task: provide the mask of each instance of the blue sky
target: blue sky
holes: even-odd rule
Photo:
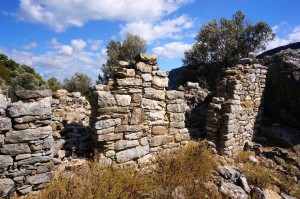
[[[207,23],[211,20],[223,17],[229,18],[238,10],[243,11],[249,20],[255,23],[262,20],[268,23],[277,34],[276,39],[267,45],[269,49],[278,46],[300,41],[300,0],[295,0],[161,0],[0,0],[0,51],[20,63],[32,66],[47,79],[53,76],[61,80],[72,75],[76,72],[83,72],[95,80],[100,72],[100,66],[106,62],[106,46],[110,39],[122,41],[126,33],[138,34],[148,41],[148,53],[156,53],[159,58],[159,67],[163,70],[169,70],[181,66],[181,61],[183,57],[183,52],[191,47],[195,36],[203,24]]]

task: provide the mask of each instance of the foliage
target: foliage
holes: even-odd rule
[[[126,36],[125,40],[122,42],[111,40],[107,46],[107,61],[105,65],[102,65],[101,72],[102,70],[103,75],[99,75],[98,78],[97,84],[100,83],[104,83],[108,81],[109,77],[111,77],[112,73],[112,67],[117,65],[119,60],[120,61],[125,61],[132,62],[134,57],[135,56],[140,53],[145,53],[147,49],[147,45],[145,40],[139,36],[128,33]]]
[[[25,65],[21,65],[14,61],[15,60],[10,59],[5,55],[4,54],[0,54],[0,79],[2,79],[0,85],[2,89],[6,92],[8,92],[8,96],[12,98],[13,100],[17,100],[16,96],[15,95],[15,91],[28,89],[30,90],[34,90],[43,89],[47,88],[47,85],[40,74],[35,71],[32,67]]]
[[[49,89],[50,89],[54,92],[61,88],[62,88],[62,87],[61,83],[56,79],[58,78],[52,77],[51,78],[47,80],[47,85],[48,83]]]
[[[17,99],[16,95],[15,97],[15,92],[21,90],[39,90],[48,88],[47,84],[46,83],[39,74],[34,71],[34,69],[28,66],[23,65],[19,67],[12,71],[10,83],[8,91],[8,96],[14,101],[18,100]]]
[[[212,20],[207,24],[203,25],[195,39],[197,39],[190,50],[186,51],[183,61],[184,66],[186,66],[186,70],[180,83],[185,83],[186,81],[190,81],[190,77],[194,81],[206,80],[210,86],[213,86],[213,82],[221,68],[234,66],[241,58],[252,57],[257,53],[265,49],[267,43],[274,39],[275,35],[269,25],[261,21],[255,24],[250,23],[242,12],[238,11],[233,15],[231,19],[222,18],[218,20]],[[209,69],[213,66],[213,70]]]
[[[83,95],[85,96],[89,96],[90,92],[90,87],[92,86],[91,79],[91,78],[86,75],[82,73],[76,72],[69,80],[68,78],[64,79],[63,87],[70,92],[79,92]]]

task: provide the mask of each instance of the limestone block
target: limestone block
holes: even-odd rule
[[[136,69],[144,73],[151,73],[152,71],[152,66],[150,65],[145,64],[144,62],[138,62],[136,65]]]
[[[116,101],[114,96],[109,92],[103,91],[94,91],[92,94],[91,99],[91,103],[95,105],[95,106],[102,107],[111,107],[115,105],[116,105]]]
[[[161,90],[159,90],[152,88],[145,88],[144,91],[145,92],[144,95],[145,98],[153,99],[158,100],[165,100],[165,91]]]
[[[142,123],[145,117],[144,112],[141,108],[134,108],[131,115],[130,124],[134,125]]]
[[[119,151],[120,150],[131,148],[135,147],[139,145],[139,141],[137,140],[120,140],[116,142],[115,146],[115,150]]]
[[[150,151],[149,145],[144,145],[146,146],[139,146],[135,148],[129,149],[116,153],[116,159],[118,163],[120,163],[127,162],[127,161],[142,157],[143,156],[149,153]]]
[[[168,112],[181,113],[185,112],[186,108],[185,104],[183,103],[179,104],[168,104],[167,106],[167,110]]]
[[[1,198],[7,198],[7,195],[10,199],[10,195],[9,197],[8,194],[15,186],[15,185],[14,181],[8,178],[1,178],[0,181]]]
[[[185,122],[183,121],[179,122],[170,122],[170,128],[185,128]]]
[[[31,184],[35,184],[33,185],[37,184],[46,183],[50,181],[52,176],[52,173],[50,172],[46,173],[43,173],[30,176],[27,176],[26,178],[26,182]]]
[[[128,140],[135,140],[141,138],[143,136],[143,132],[134,132],[136,133],[129,132],[125,132],[124,138]]]
[[[9,155],[0,155],[0,172],[2,172],[8,168],[8,167],[13,165],[13,158]]]
[[[107,133],[109,134],[105,134],[97,135],[96,137],[96,141],[100,142],[107,141],[112,141],[119,140],[123,138],[123,133]]]
[[[125,107],[130,105],[131,100],[131,96],[129,95],[116,95],[115,98],[116,96],[116,101],[118,106],[122,106]]]
[[[100,108],[98,109],[98,113],[103,114],[119,113],[127,113],[129,111],[128,107],[106,107],[104,108]]]
[[[6,134],[6,136],[5,141],[11,143],[16,143],[20,142],[36,140],[45,138],[49,136],[52,132],[52,128],[51,126],[47,126],[45,127],[41,127],[33,129],[29,129],[16,131],[11,131]]]
[[[129,77],[133,77],[137,74],[135,74],[135,70],[133,69],[126,69],[126,75]]]
[[[143,81],[148,82],[152,81],[153,78],[151,74],[149,73],[144,73],[146,74],[142,74],[141,76],[143,80]]]
[[[170,122],[180,122],[185,120],[185,114],[183,113],[170,113]]]
[[[162,135],[167,134],[168,130],[167,130],[166,126],[156,126],[152,127],[152,129],[151,134],[154,135]]]
[[[11,119],[9,118],[0,118],[0,131],[4,131],[9,130],[12,128]]]
[[[96,132],[97,135],[101,135],[105,134],[112,133],[115,131],[115,127],[109,127],[111,128],[106,128],[98,130]]]
[[[142,125],[120,125],[116,127],[115,130],[116,133],[123,132],[135,132],[140,131],[144,128],[143,127]]]
[[[7,107],[10,103],[9,99],[4,95],[0,93],[0,109],[6,109]]]
[[[174,136],[167,136],[163,135],[159,135],[157,136],[151,137],[150,146],[153,147],[161,146],[168,143],[173,142],[174,142]]]
[[[140,103],[142,99],[142,95],[137,93],[134,93],[132,97],[132,101],[135,103]]]
[[[154,76],[152,82],[153,85],[159,87],[159,88],[163,88],[168,87],[168,83],[169,79],[166,77]]]
[[[94,126],[94,128],[98,130],[105,129],[112,127],[116,127],[114,126],[122,124],[121,123],[121,119],[117,118],[118,119],[109,119],[97,121]]]
[[[18,117],[27,115],[30,116],[34,116],[51,115],[51,102],[50,104],[51,98],[49,97],[47,97],[43,99],[35,102],[28,103],[24,103],[21,101],[16,102],[11,104],[10,108],[9,109],[9,115],[12,117]]]
[[[31,157],[31,154],[20,154],[16,156],[15,159],[16,161],[24,159]]]
[[[153,71],[154,75],[155,75],[163,77],[168,77],[168,72],[166,71],[159,70],[154,72]]]
[[[156,61],[157,59],[157,55],[153,54],[138,54],[134,59],[137,61],[142,61],[147,63],[151,63]]]
[[[117,79],[117,84],[120,86],[141,86],[142,84],[142,79],[134,78],[126,78],[122,79]]]
[[[188,134],[183,134],[179,133],[181,134],[175,134],[175,141],[177,142],[186,141],[190,140],[190,135]]]
[[[6,144],[2,146],[4,147],[0,149],[2,154],[12,155],[13,156],[17,155],[22,154],[30,153],[31,151],[27,143],[19,143],[17,144]]]
[[[149,144],[148,137],[144,137],[140,139],[140,142],[141,146],[144,146]]]
[[[141,103],[141,107],[145,109],[154,110],[163,110],[165,106],[165,103],[164,102],[160,102],[153,100],[143,98]]]
[[[32,186],[30,185],[24,185],[22,186],[18,188],[17,187],[17,192],[22,195],[24,195],[32,191]]]
[[[177,91],[173,90],[171,91],[166,91],[167,99],[173,100],[178,99],[184,99],[184,93],[180,91]]]
[[[39,163],[47,162],[53,159],[53,157],[51,156],[35,156],[37,157],[32,157],[18,161],[17,164],[18,165],[25,165]]]
[[[20,91],[16,91],[15,93],[18,98],[23,99],[39,98],[52,97],[52,91],[50,90],[18,90]]]
[[[148,117],[149,120],[151,121],[164,120],[165,115],[165,111],[163,110],[161,111],[150,111]]]

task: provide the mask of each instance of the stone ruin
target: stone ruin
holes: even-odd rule
[[[91,101],[92,110],[91,119],[91,127],[93,130],[93,139],[97,144],[100,155],[100,161],[107,164],[118,163],[125,166],[139,166],[150,163],[158,152],[165,151],[167,152],[185,146],[190,138],[188,131],[185,127],[185,111],[187,107],[183,91],[166,91],[165,89],[168,85],[168,73],[158,69],[155,55],[142,55],[136,56],[136,64],[121,62],[119,66],[114,68],[114,79],[111,79],[107,86],[101,85],[96,85],[96,91],[92,92]]]
[[[15,191],[19,194],[26,194],[33,191],[37,191],[46,186],[58,165],[66,160],[68,156],[88,157],[93,151],[97,152],[100,163],[111,165],[115,164],[124,168],[133,167],[137,168],[143,165],[150,165],[155,162],[158,154],[162,152],[168,153],[179,149],[187,144],[193,135],[202,129],[204,113],[201,108],[209,93],[193,84],[181,91],[165,91],[168,84],[168,73],[158,69],[155,55],[148,55],[140,54],[136,59],[136,64],[124,62],[120,62],[118,66],[114,68],[114,78],[106,85],[96,85],[90,97],[90,103],[78,93],[69,93],[63,89],[52,94],[49,90],[37,91],[21,91],[16,93],[21,100],[13,103],[0,92],[0,187],[3,197]],[[232,155],[235,151],[244,147],[245,143],[250,144],[261,122],[263,94],[267,68],[249,59],[245,59],[235,67],[223,71],[219,80],[217,91],[214,95],[206,113],[206,130],[207,138],[213,141],[221,154]],[[198,114],[201,119],[199,123],[191,117]],[[193,113],[192,109],[197,107],[197,103],[200,113]]]
[[[16,94],[23,100],[12,103],[4,95],[0,93],[0,177],[0,184],[2,189],[2,197],[7,195],[9,191],[16,191],[20,194],[25,194],[31,191],[41,189],[45,183],[49,182],[53,172],[54,165],[52,147],[54,142],[52,134],[51,119],[51,92],[46,91],[37,92],[23,91]]]
[[[261,123],[263,110],[262,105],[264,89],[265,87],[267,68],[250,59],[242,59],[238,65],[229,69],[225,69],[221,72],[219,81],[217,84],[217,90],[214,97],[213,97],[206,115],[206,130],[207,136],[210,140],[214,141],[220,153],[231,156],[236,151],[242,149],[248,145],[251,144],[253,137],[257,135],[257,131]]]

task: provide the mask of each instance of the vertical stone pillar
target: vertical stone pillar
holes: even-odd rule
[[[213,97],[207,115],[207,132],[208,138],[215,142],[221,154],[231,155],[236,151],[243,148],[246,142],[251,142],[253,137],[260,125],[261,121],[262,110],[261,103],[263,99],[263,93],[265,85],[266,71],[266,67],[260,65],[249,59],[242,59],[241,63],[230,69],[224,69],[220,76],[220,80],[217,85],[217,89],[215,97]]]

